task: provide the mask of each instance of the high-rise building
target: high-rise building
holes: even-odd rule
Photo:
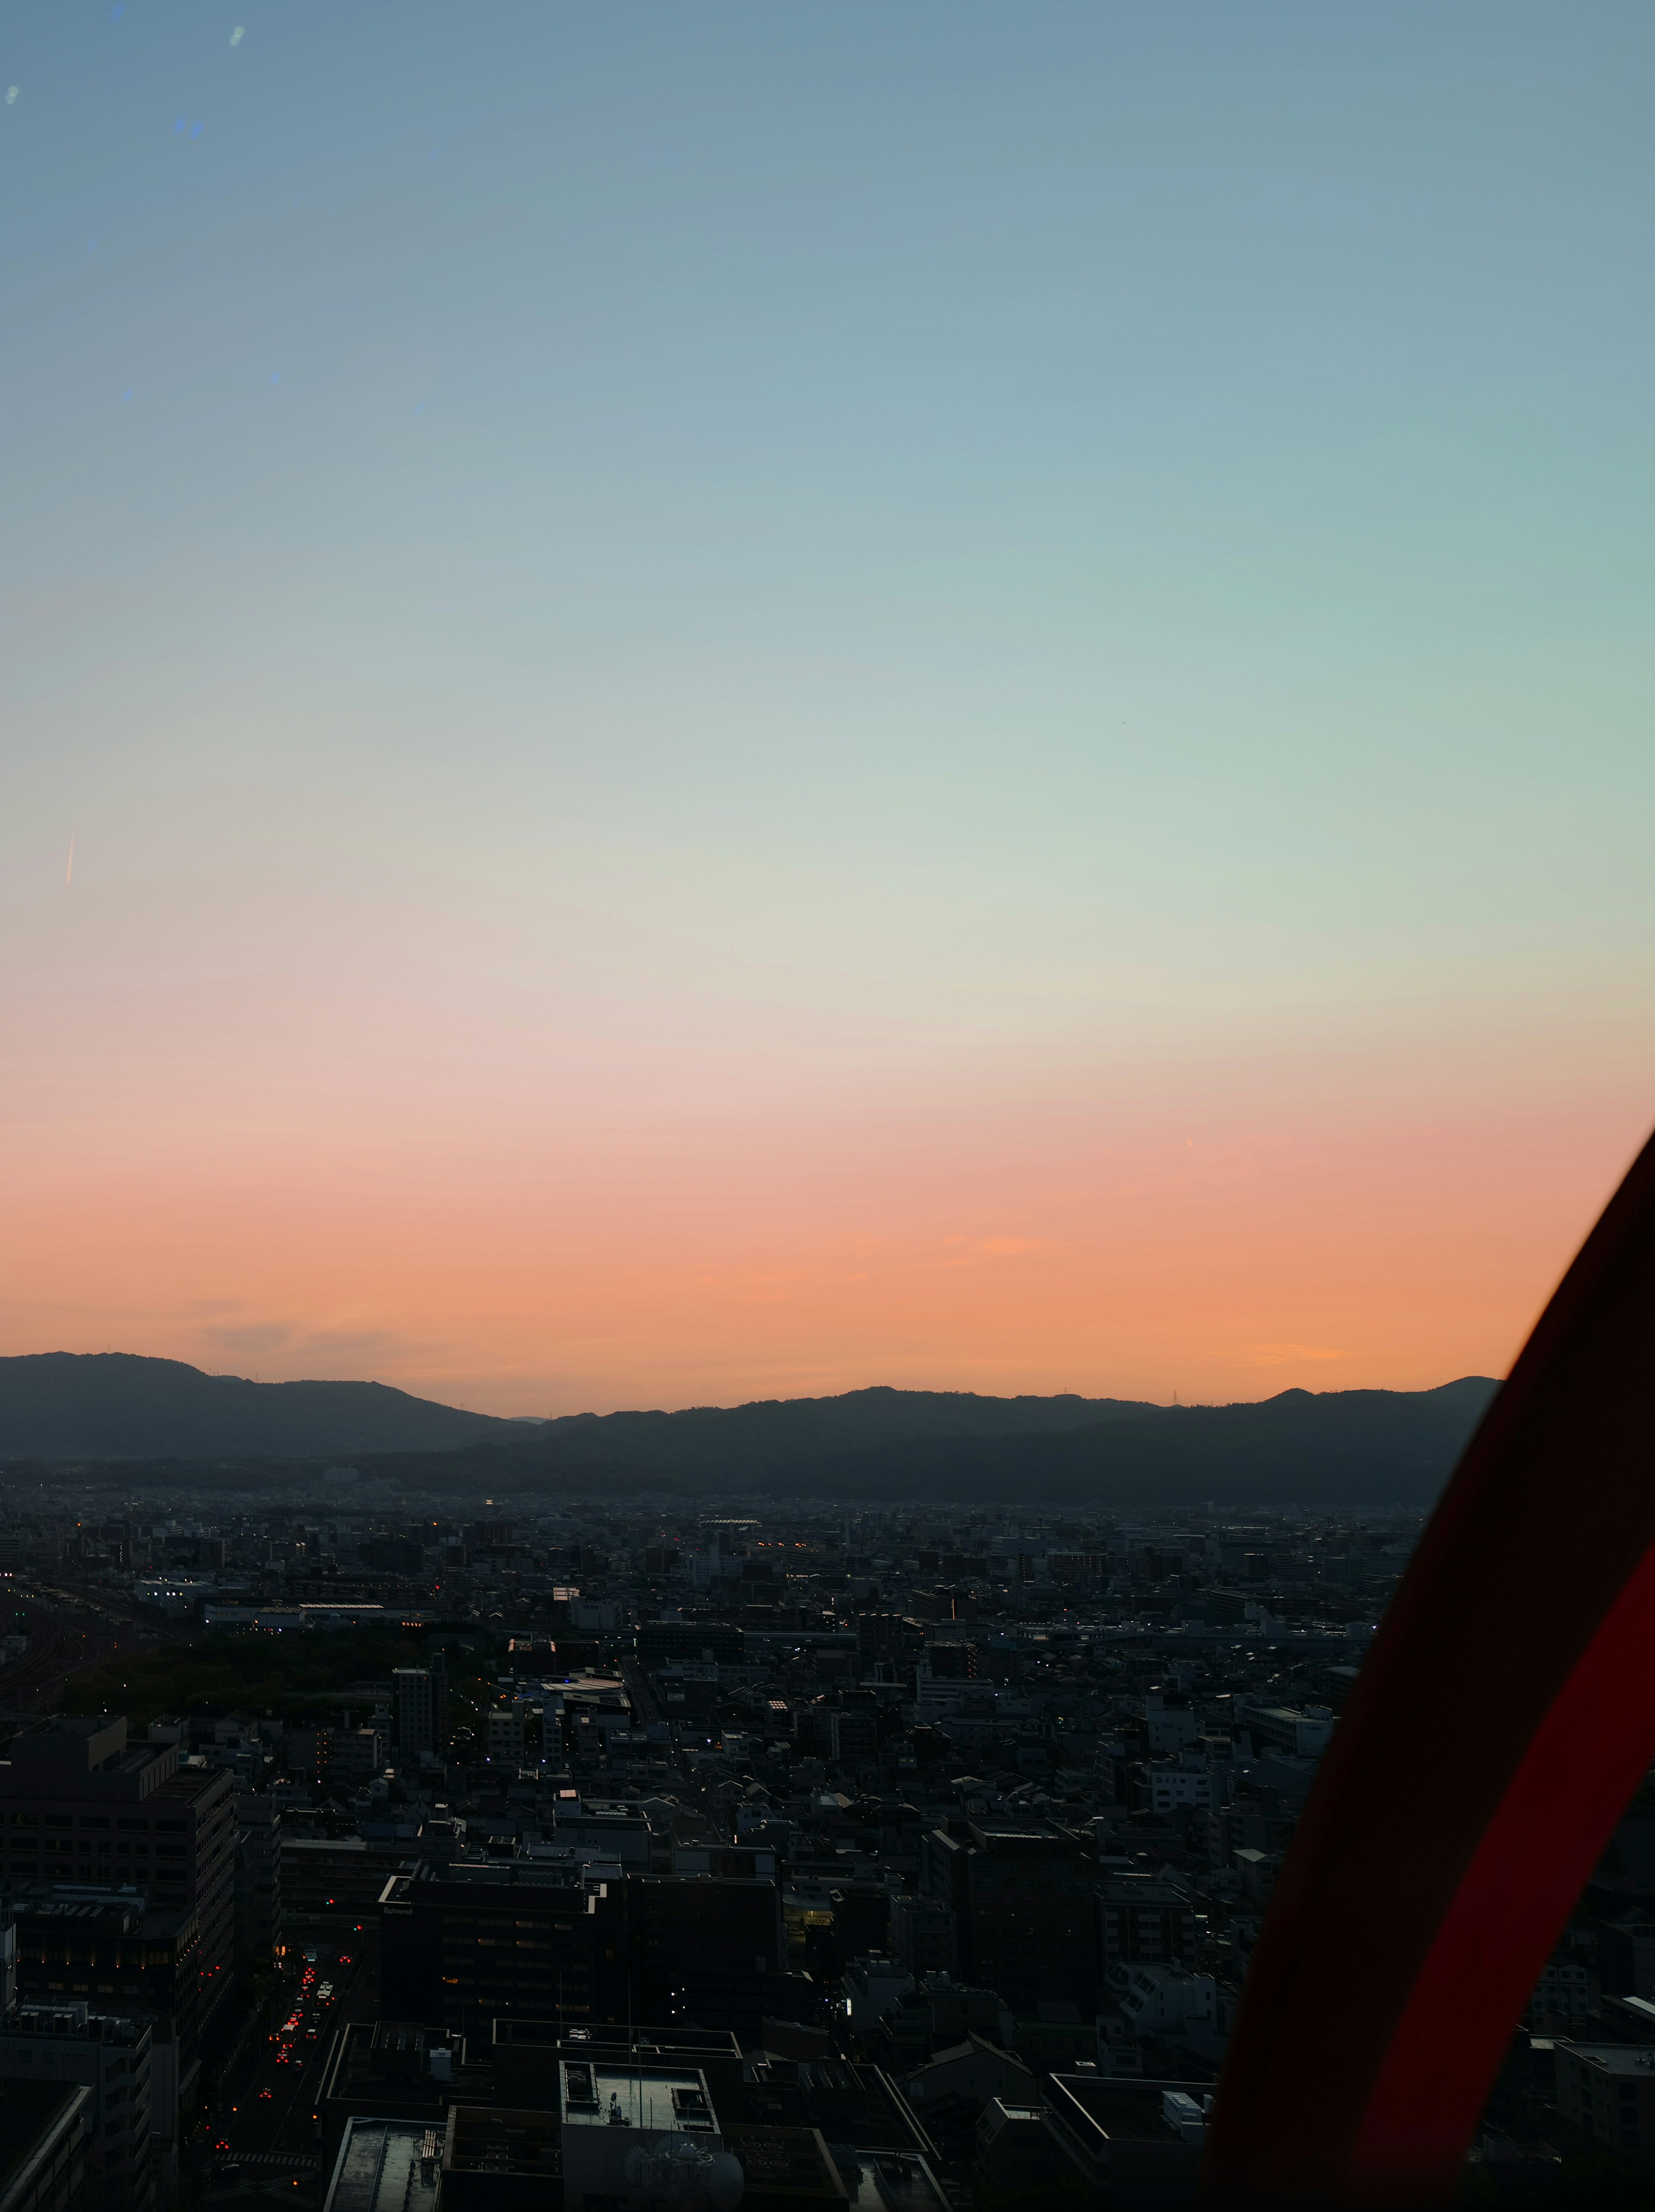
[[[438,1753],[446,1746],[448,1736],[448,1693],[446,1666],[439,1655],[426,1668],[404,1668],[394,1670],[392,1679],[396,1701],[398,1746],[401,1757],[406,1761],[425,1752]]]
[[[269,1969],[280,1939],[282,1837],[281,1809],[268,1796],[246,1794],[235,1799],[238,1827],[235,1928],[235,1960],[238,1977],[257,1966]]]
[[[1094,2003],[1100,1977],[1093,1869],[1070,1837],[1033,1829],[999,1827],[957,1821],[922,1838],[921,1886],[924,1892],[945,1902],[953,1911],[960,1971],[970,1981],[997,1990],[1014,2010],[1047,1999],[1074,2001],[1085,2009]]]
[[[76,2003],[149,2027],[152,2038],[149,2057],[149,2131],[161,2151],[176,2147],[180,2100],[188,2109],[203,2060],[203,1996],[216,1999],[228,1975],[203,1983],[198,1960],[198,1915],[186,1909],[148,1909],[138,1890],[38,1884],[14,1896],[16,1985],[23,2008],[47,2008]]]
[[[60,1717],[44,1729],[13,1739],[9,1765],[0,1764],[0,1825],[3,1825],[5,1873],[13,1882],[138,1893],[150,1912],[177,1915],[186,1927],[193,1988],[186,2068],[194,2063],[211,2021],[229,1992],[233,1960],[236,1829],[231,1773],[192,1761],[181,1765],[176,1742],[129,1747],[124,1716]],[[109,1992],[69,1990],[63,1995],[97,1996]]]

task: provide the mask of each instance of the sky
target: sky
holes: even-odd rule
[[[0,1352],[131,1350],[264,1378],[362,1376],[500,1413],[731,1402],[870,1385],[1216,1401],[1500,1374],[1655,1116],[1651,385],[1653,13],[1644,0],[57,0],[0,17]]]

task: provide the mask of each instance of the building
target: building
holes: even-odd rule
[[[19,2082],[9,2085],[4,2097],[6,2125],[0,2132],[0,2212],[76,2212],[83,2197],[90,2090],[82,2085]]]
[[[1106,1968],[1122,1964],[1167,1964],[1192,1962],[1196,1956],[1197,1934],[1194,1910],[1188,1899],[1172,1885],[1131,1878],[1102,1885],[1098,1893]]]
[[[697,2196],[721,2209],[739,2203],[744,2186],[741,2166],[728,2149],[704,2075],[697,2069],[565,2061],[558,2068],[565,2207],[573,2212],[650,2212],[663,2201]]]
[[[1116,2206],[1152,2208],[1187,2204],[1194,2196],[1204,2134],[1205,2108],[1185,2083],[1125,2079],[1094,2073],[1053,2074],[1047,2083],[1050,2132],[1082,2179]]]
[[[1248,1903],[1261,1909],[1269,1905],[1286,1856],[1281,1851],[1268,1851],[1245,1846],[1233,1851],[1233,1863],[1240,1878],[1242,1895]]]
[[[555,2108],[521,2109],[455,2104],[447,2113],[441,2162],[441,2202],[446,2212],[540,2212],[561,2198],[562,2175],[562,2133],[560,2115]]]
[[[953,1913],[959,1969],[967,1980],[996,1990],[1013,2011],[1033,2010],[1041,1999],[1070,2000],[1089,2012],[1095,2005],[1099,1966],[1092,1868],[1072,1838],[1046,1831],[954,1821],[921,1838],[921,1890],[949,1905]]]
[[[932,1896],[903,1894],[891,1899],[890,1936],[892,1952],[918,1977],[936,1972],[953,1973],[956,1962],[953,1913],[945,1900]]]
[[[804,1977],[789,1973],[780,1888],[773,1880],[681,1875],[667,1877],[634,1875],[625,1881],[622,1899],[627,1998],[633,2017],[660,2024],[680,2024],[756,2036],[765,2017],[797,2020],[815,2016],[821,2009],[821,1992]]]
[[[836,1762],[852,1766],[876,1762],[878,1755],[877,1717],[873,1711],[858,1708],[830,1711],[828,1716],[829,1756]]]
[[[281,1839],[280,1878],[283,1923],[313,1923],[325,1927],[370,1919],[376,1911],[387,1880],[409,1864],[415,1856],[416,1838],[369,1840],[360,1836],[323,1838],[288,1834]]]
[[[353,2116],[348,2119],[324,2202],[323,2212],[437,2212],[440,2194],[443,2133],[416,2120]]]
[[[178,1745],[162,1742],[129,1747],[124,1717],[59,1719],[41,1730],[14,1738],[9,1763],[0,1762],[0,1812],[4,1826],[3,1870],[13,1881],[135,1885],[157,1903],[199,1907],[214,1931],[222,1921],[227,1962],[233,1902],[234,1820],[231,1776],[191,1762],[181,1766]]]
[[[541,2100],[561,2059],[699,2069],[720,2111],[743,2109],[747,2067],[740,2043],[732,2033],[632,2024],[564,2030],[558,2022],[507,2016],[494,2020],[489,2055],[496,2095],[502,2104],[525,2107]]]
[[[915,1987],[914,1976],[900,1960],[875,1954],[850,1961],[840,1978],[846,2018],[853,2034],[861,2035],[897,2006],[902,1997]]]
[[[1052,2113],[1037,2094],[1031,2100],[997,2094],[990,2096],[976,2124],[974,2170],[978,2187],[985,2193],[1028,2193],[1035,2188],[1045,2190],[1067,2183],[1072,2191],[1076,2171],[1074,2160],[1052,2124]]]
[[[1554,2048],[1556,2102],[1561,2114],[1614,2155],[1631,2160],[1642,2173],[1655,2172],[1655,2045],[1591,2044],[1559,2039]]]
[[[990,2100],[997,2097],[1013,2101],[1038,2101],[1039,2091],[1034,2075],[1019,2054],[999,2047],[978,2033],[970,2033],[961,2043],[940,2049],[909,2076],[906,2092],[915,2112],[932,2129],[947,2119],[950,2107],[975,2114]]]
[[[706,1662],[739,1666],[743,1659],[743,1631],[737,1626],[718,1624],[650,1623],[640,1626],[635,1634],[635,1648],[638,1662],[647,1672],[673,1662]]]
[[[583,1877],[577,1868],[509,1860],[455,1863],[440,1874],[427,1867],[391,1876],[380,1894],[382,2015],[486,2039],[494,2015],[516,2013],[543,2018],[549,2009],[572,2022],[626,2019],[624,1913],[620,1885]]]
[[[146,2212],[155,2197],[150,2121],[150,2028],[142,2021],[91,2011],[85,2002],[20,2008],[0,2027],[0,2080],[57,2086],[84,2085],[89,2092],[83,2212]],[[8,2106],[9,2089],[0,2094],[0,2109]]]
[[[1143,1717],[1135,1733],[1140,1733],[1149,1754],[1156,1756],[1176,1752],[1197,1742],[1203,1730],[1199,1716],[1186,1706],[1167,1705],[1162,1695],[1152,1692],[1144,1697]]]
[[[331,1735],[329,1753],[324,1762],[327,1780],[354,1789],[359,1787],[383,1771],[386,1764],[385,1738],[373,1727],[339,1730]]]
[[[489,1761],[518,1765],[522,1762],[524,1751],[524,1714],[523,1707],[515,1705],[489,1709],[486,1717],[487,1729],[485,1748]]]
[[[724,2124],[725,2144],[740,2166],[745,2186],[741,2202],[746,2212],[829,2212],[849,2204],[850,2193],[819,2127],[781,2127],[742,2122]],[[930,2212],[922,2196],[912,2191],[901,2199],[880,2198],[881,2204],[894,2201],[903,2203],[905,2212]]]
[[[1188,2029],[1212,2031],[1216,2027],[1218,2014],[1215,1983],[1211,1976],[1191,1973],[1179,1967],[1142,1965],[1112,1969],[1110,1985],[1118,1990],[1120,2013],[1133,2033],[1146,2037],[1165,2037]]]
[[[319,1784],[333,1760],[334,1731],[325,1728],[307,1728],[285,1730],[282,1740],[283,1763],[290,1775]]]
[[[1335,1726],[1335,1717],[1328,1706],[1316,1705],[1300,1710],[1238,1696],[1234,1707],[1236,1724],[1247,1731],[1257,1747],[1278,1750],[1297,1756],[1315,1757],[1325,1749]]]
[[[569,1851],[581,1863],[596,1860],[617,1863],[627,1874],[671,1871],[673,1854],[672,1832],[669,1824],[656,1827],[644,1808],[634,1801],[590,1796],[560,1803],[553,1832],[554,1848]]]
[[[187,2001],[164,2008],[178,2014],[185,2065],[192,2064],[215,2016],[230,1992],[234,1946],[236,1830],[232,1775],[193,1760],[182,1765],[174,1742],[130,1747],[123,1716],[58,1719],[43,1730],[14,1738],[9,1764],[0,1763],[0,1820],[3,1820],[5,1874],[33,1896],[39,1885],[86,1891],[97,1901],[136,1893],[145,1915],[177,1916],[173,1930],[190,1929],[177,1943],[187,1954],[193,1986]],[[115,1992],[89,1989],[63,1993],[92,1997]]]
[[[160,2153],[176,2142],[179,2109],[191,2100],[203,2050],[203,2006],[207,1992],[200,1960],[199,1914],[147,1908],[141,1893],[40,1887],[14,1898],[16,1989],[24,2006],[46,2008],[85,2002],[91,2009],[148,2023],[152,2037],[149,2057],[151,2136]]]
[[[1597,1957],[1599,1979],[1603,1992],[1655,2000],[1655,1921],[1635,1913],[1599,1924]]]
[[[392,1678],[399,1756],[407,1761],[425,1753],[438,1753],[448,1742],[448,1696],[446,1668],[435,1659],[431,1665],[422,1668],[407,1668],[394,1669]]]
[[[444,2136],[450,2107],[457,2102],[476,2105],[491,2099],[491,2072],[485,2052],[482,2064],[472,2063],[464,2038],[443,2035],[412,2023],[382,2021],[345,2023],[335,2038],[327,2057],[318,2100],[321,2115],[323,2169],[334,2166],[349,2119],[389,2118],[410,2122]],[[537,2083],[542,2093],[549,2075],[543,2064]]]
[[[270,1796],[246,1795],[236,1798],[237,1843],[235,1905],[235,1958],[238,1979],[257,1965],[270,1966],[280,1942],[282,1820],[280,1808]]]
[[[1542,1970],[1530,1999],[1525,2020],[1531,2027],[1540,2029],[1560,2021],[1585,2022],[1598,2012],[1599,1990],[1597,1976],[1590,1970],[1584,1959],[1561,1943]]]

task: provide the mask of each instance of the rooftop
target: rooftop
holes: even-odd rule
[[[561,2178],[561,2130],[557,2115],[549,2112],[455,2106],[449,2115],[443,2171],[530,2175],[555,2186]]]
[[[443,2133],[418,2121],[361,2118],[349,2117],[324,2206],[324,2212],[438,2212]]]
[[[811,2128],[743,2124],[727,2130],[727,2144],[742,2165],[747,2193],[761,2200],[767,2193],[821,2199],[824,2204],[845,2205],[849,2192],[819,2130]]]
[[[1649,2080],[1655,2072],[1655,2045],[1640,2044],[1587,2044],[1560,2038],[1555,2040],[1554,2049],[1573,2057],[1607,2074],[1641,2081]]]
[[[13,2182],[25,2162],[39,2148],[43,2135],[66,2117],[70,2106],[77,2110],[90,2101],[90,2091],[80,2085],[8,2080],[4,2086],[6,2125],[0,2132],[0,2194]]]
[[[591,2063],[563,2061],[560,2065],[562,2109],[566,2126],[626,2126],[664,2133],[716,2133],[718,2124],[701,2071],[685,2068],[649,2068],[606,2064],[600,2059]]]
[[[1058,2118],[1072,2123],[1082,2113],[1094,2129],[1111,2140],[1174,2143],[1180,2140],[1167,2118],[1163,2099],[1167,2091],[1194,2096],[1197,2106],[1205,2091],[1201,2082],[1173,2082],[1094,2075],[1065,2074],[1052,2077]]]
[[[858,2212],[948,2212],[949,2200],[924,2159],[916,2154],[882,2151],[870,2152],[834,2144],[829,2147],[849,2203]]]
[[[83,2002],[66,2004],[23,2004],[12,2014],[0,2031],[0,2037],[35,2039],[48,2037],[93,2042],[137,2044],[150,2033],[145,2022],[124,2016],[92,2013]]]

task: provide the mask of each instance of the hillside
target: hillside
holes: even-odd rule
[[[828,1398],[760,1401],[734,1407],[572,1416],[530,1425],[466,1413],[370,1382],[255,1383],[125,1354],[0,1360],[0,1460],[45,1462],[72,1459],[198,1462],[201,1480],[244,1482],[254,1462],[259,1480],[282,1488],[310,1483],[328,1458],[349,1455],[364,1474],[395,1477],[407,1491],[556,1495],[635,1492],[767,1498],[1011,1500],[1138,1510],[1208,1503],[1430,1503],[1442,1486],[1498,1384],[1471,1376],[1425,1392],[1285,1392],[1260,1402],[1186,1408],[1066,1395],[1010,1398],[872,1388]]]
[[[1070,1398],[1001,1400],[888,1391],[678,1414],[627,1414],[553,1422],[509,1440],[452,1454],[380,1458],[373,1468],[412,1491],[562,1495],[628,1492],[774,1499],[1040,1501],[1136,1510],[1203,1503],[1428,1504],[1440,1489],[1498,1385],[1488,1378],[1468,1377],[1423,1393],[1287,1391],[1260,1403],[1189,1408]]]
[[[1498,1386],[1488,1378],[1469,1377],[1425,1393],[1361,1391],[1314,1395],[1297,1389],[1256,1404],[1155,1409],[1150,1418],[1079,1427],[1058,1434],[913,1442],[782,1468],[761,1486],[771,1492],[812,1492],[859,1500],[897,1493],[908,1498],[1003,1499],[1028,1495],[1052,1502],[1146,1510],[1210,1503],[1223,1505],[1263,1501],[1333,1505],[1390,1502],[1428,1505],[1438,1494]]]
[[[514,1423],[450,1408],[378,1383],[357,1382],[258,1382],[204,1372],[185,1363],[127,1354],[76,1355],[62,1352],[0,1358],[0,1461],[63,1461],[162,1458],[201,1459],[263,1455],[282,1458],[452,1449],[494,1437],[521,1433]]]
[[[791,1401],[686,1414],[623,1415],[551,1423],[511,1446],[472,1455],[477,1476],[496,1488],[646,1488],[652,1481],[767,1497],[999,1500],[1021,1497],[1133,1507],[1269,1499],[1332,1504],[1391,1500],[1427,1503],[1438,1493],[1498,1385],[1487,1378],[1470,1377],[1421,1393],[1288,1391],[1258,1403],[1186,1408],[1075,1398],[997,1400],[953,1395],[865,1391],[835,1400]],[[420,1479],[412,1466],[398,1468],[403,1480]]]
[[[997,1398],[962,1392],[929,1392],[871,1387],[827,1398],[755,1401],[737,1407],[562,1417],[543,1425],[524,1440],[526,1451],[561,1466],[606,1462],[690,1474],[761,1474],[795,1461],[887,1447],[895,1449],[957,1438],[999,1439],[1059,1432],[1151,1417],[1165,1410],[1148,1401],[1086,1399],[1072,1394]]]

